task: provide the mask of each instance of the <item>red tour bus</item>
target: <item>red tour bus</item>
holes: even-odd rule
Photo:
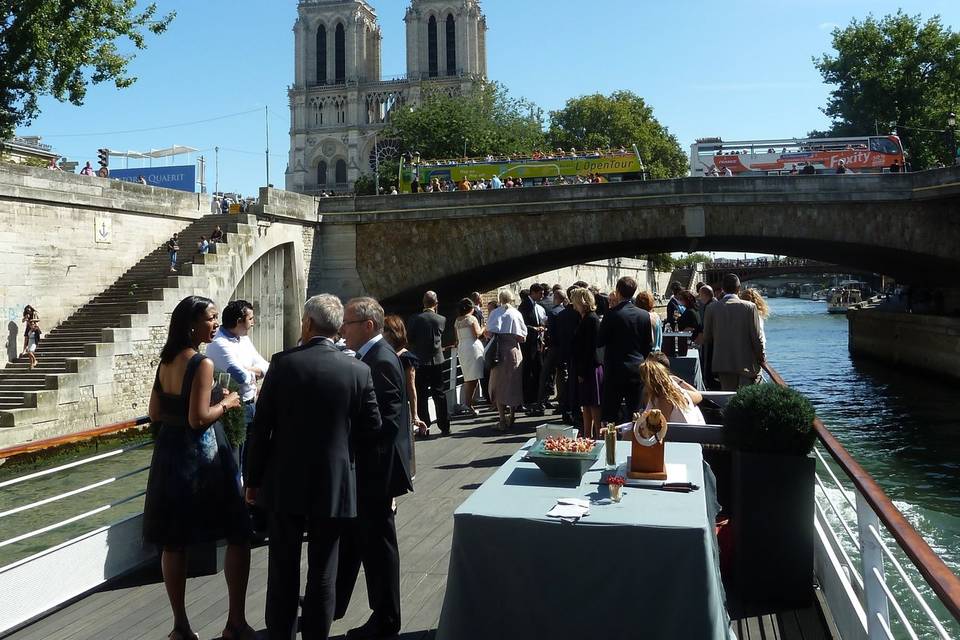
[[[905,160],[901,140],[896,135],[855,137],[736,141],[724,141],[719,138],[702,138],[690,147],[690,176],[696,177],[723,174],[727,167],[736,176],[780,175],[798,172],[811,163],[817,173],[834,173],[841,159],[846,167],[856,173],[879,173],[888,171],[895,162],[902,168]]]

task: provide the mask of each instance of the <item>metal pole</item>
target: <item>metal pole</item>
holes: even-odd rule
[[[270,161],[269,138],[269,107],[265,105],[265,119],[266,141],[266,183],[268,187],[270,184]]]
[[[215,145],[215,189],[214,193],[219,193],[219,147]]]
[[[378,132],[374,132],[373,136],[374,138],[374,143],[375,167],[375,195],[379,195],[379,163],[378,140]]]

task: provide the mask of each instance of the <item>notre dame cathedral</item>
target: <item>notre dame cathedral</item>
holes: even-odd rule
[[[433,92],[464,93],[473,83],[487,79],[486,40],[487,22],[480,8],[480,0],[412,0],[406,12],[406,76],[398,78],[381,77],[381,31],[374,8],[367,0],[299,0],[295,34],[295,81],[289,92],[291,119],[289,162],[286,173],[286,190],[309,194],[350,191],[359,176],[372,173],[378,157],[382,161],[405,151],[379,136],[395,109],[415,107],[423,97]]]

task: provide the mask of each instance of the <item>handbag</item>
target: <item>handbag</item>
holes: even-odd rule
[[[491,370],[497,366],[500,361],[498,339],[498,334],[494,334],[484,350],[484,362],[487,369]]]

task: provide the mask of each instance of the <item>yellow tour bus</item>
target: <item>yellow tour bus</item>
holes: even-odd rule
[[[535,153],[529,157],[491,157],[458,161],[421,161],[419,157],[406,154],[400,159],[399,180],[400,193],[411,193],[414,176],[418,176],[421,192],[436,179],[442,184],[453,185],[454,190],[465,180],[472,183],[491,180],[496,176],[505,186],[507,182],[521,178],[524,186],[537,186],[547,184],[578,184],[593,178],[603,182],[614,182],[643,179],[645,170],[635,144],[632,151],[621,150],[582,152],[557,150],[549,153]]]

